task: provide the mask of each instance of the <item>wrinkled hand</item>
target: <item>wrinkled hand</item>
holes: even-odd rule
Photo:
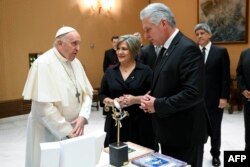
[[[83,117],[78,117],[78,118],[71,122],[71,124],[72,124],[74,128],[68,136],[71,138],[75,137],[82,136],[84,132],[84,126],[86,123],[87,122],[85,118]]]
[[[221,108],[222,109],[226,107],[227,103],[227,99],[219,99],[219,104],[218,108]]]
[[[151,113],[155,113],[154,102],[156,98],[152,96],[151,96],[148,94],[144,95],[141,99],[141,103],[140,108],[144,110],[144,112]]]
[[[246,90],[245,89],[242,93],[246,99],[247,98],[249,101],[250,99],[250,91]]]

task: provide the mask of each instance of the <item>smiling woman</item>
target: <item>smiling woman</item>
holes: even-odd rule
[[[101,103],[107,105],[114,105],[115,99],[123,109],[129,113],[129,117],[123,118],[122,126],[120,134],[120,138],[122,142],[130,141],[137,144],[157,150],[157,145],[155,141],[151,120],[151,115],[147,114],[143,110],[139,108],[141,97],[149,91],[151,84],[152,71],[149,66],[144,65],[136,60],[135,58],[138,53],[140,49],[140,41],[136,36],[132,35],[125,35],[119,37],[117,45],[117,54],[119,62],[118,64],[107,69],[102,79],[100,91],[99,96]],[[105,130],[107,134],[105,142],[105,148],[116,141],[117,131],[115,125],[116,125],[116,121],[112,119],[112,109],[108,109],[106,118],[105,123]]]

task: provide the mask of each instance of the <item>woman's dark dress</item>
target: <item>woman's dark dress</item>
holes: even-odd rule
[[[107,96],[113,99],[119,97],[125,94],[130,94],[136,96],[145,94],[149,91],[151,84],[152,71],[149,66],[137,62],[135,69],[131,73],[128,78],[124,82],[124,80],[119,69],[119,64],[107,70],[102,80],[101,85],[99,96],[101,103]],[[125,118],[121,121],[122,127],[120,130],[120,140],[123,142],[129,141],[152,149],[157,150],[157,147],[152,127],[151,115],[145,112],[139,108],[139,103],[131,106],[124,108],[124,110],[129,112],[130,116]],[[106,148],[110,144],[116,142],[117,136],[117,127],[115,127],[115,122],[111,115],[112,114],[111,109],[107,115],[105,122],[105,130],[107,134],[104,145]]]

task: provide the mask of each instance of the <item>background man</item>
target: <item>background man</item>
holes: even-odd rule
[[[143,40],[140,32],[134,32],[136,33],[132,34],[138,38],[140,42],[140,46],[143,47]]]
[[[112,44],[112,48],[105,51],[104,55],[103,66],[103,72],[105,72],[108,67],[109,69],[109,67],[114,65],[118,63],[118,60],[116,52],[116,47],[118,40],[119,36],[113,36],[111,39]]]
[[[244,98],[244,113],[245,131],[245,151],[246,151],[250,152],[250,48],[248,48],[241,53],[237,68],[237,82],[238,88],[242,94]]]
[[[205,100],[207,109],[209,116],[212,129],[211,144],[211,148],[210,152],[212,156],[212,166],[220,166],[220,162],[219,155],[220,157],[221,137],[221,126],[224,108],[226,107],[227,101],[229,97],[230,91],[230,62],[228,53],[226,48],[221,47],[213,45],[211,41],[212,34],[209,26],[205,23],[200,23],[195,26],[194,31],[197,38],[197,42],[204,56],[205,68]]]

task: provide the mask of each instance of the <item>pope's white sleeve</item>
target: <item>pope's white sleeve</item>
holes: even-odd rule
[[[52,134],[56,136],[59,140],[65,138],[73,129],[69,121],[68,123],[63,116],[61,114],[56,106],[52,103],[46,103],[42,102],[32,101],[32,109],[38,117],[39,121],[46,127],[47,127]]]
[[[79,114],[79,116],[83,117],[87,120],[88,120],[91,112],[92,99],[89,97],[91,96],[85,95],[83,104],[82,105],[81,110]]]

